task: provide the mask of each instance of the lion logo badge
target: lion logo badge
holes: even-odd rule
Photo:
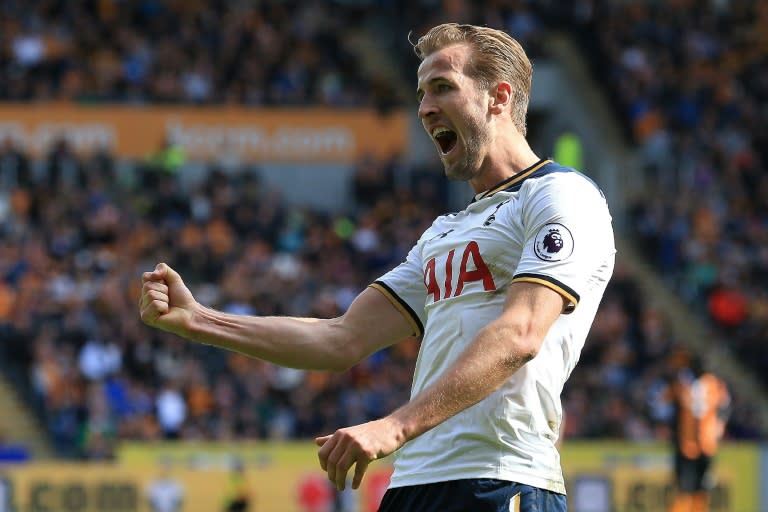
[[[535,240],[534,250],[538,258],[547,261],[561,261],[567,258],[572,254],[574,245],[572,234],[564,225],[557,223],[552,223],[544,226],[538,231]]]

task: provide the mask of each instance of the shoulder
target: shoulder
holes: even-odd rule
[[[599,187],[585,175],[576,171],[552,173],[526,181],[521,192],[523,203],[523,213],[529,215],[536,215],[545,212],[579,216],[609,215],[606,199]]]
[[[595,196],[604,197],[601,189],[592,179],[580,171],[554,163],[552,163],[523,182],[523,192],[529,194],[556,194],[561,197]]]
[[[428,241],[435,237],[445,233],[449,228],[455,224],[455,219],[458,214],[456,213],[448,213],[436,217],[432,223],[422,234],[417,243],[418,244]]]

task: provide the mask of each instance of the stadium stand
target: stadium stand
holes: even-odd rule
[[[768,11],[761,2],[737,2],[715,3],[680,1],[660,3],[645,2],[626,4],[599,2],[578,31],[597,74],[605,78],[605,86],[626,126],[627,136],[639,146],[648,186],[631,207],[631,225],[639,247],[681,298],[716,330],[731,351],[761,379],[764,388],[768,387],[768,359],[761,345],[768,331],[766,280],[768,265],[766,229],[766,131],[760,110],[768,95],[765,70],[768,56],[764,29]]]
[[[331,317],[343,311],[357,291],[400,260],[433,217],[447,208],[442,182],[429,170],[409,173],[414,182],[397,181],[395,174],[406,162],[361,160],[350,185],[356,203],[330,213],[289,203],[247,167],[224,171],[210,163],[205,179],[191,189],[150,161],[139,167],[147,179],[124,181],[112,153],[76,154],[62,141],[39,160],[5,140],[0,145],[0,270],[0,315],[4,370],[47,429],[58,457],[108,460],[120,440],[191,439],[279,439],[307,437],[380,416],[406,400],[419,341],[410,338],[340,375],[288,370],[195,344],[143,327],[135,310],[140,274],[161,259],[175,264],[203,303],[233,312]],[[369,75],[343,37],[347,23],[367,7],[365,2],[267,2],[259,5],[218,2],[40,2],[6,2],[0,18],[0,73],[12,79],[0,83],[0,99],[10,102],[48,101],[270,105],[373,105],[382,108],[400,104],[400,93]],[[697,122],[657,129],[638,140],[648,156],[650,178],[670,187],[656,202],[636,209],[638,235],[666,277],[684,285],[691,306],[709,304],[732,315],[701,281],[711,275],[726,277],[753,307],[726,331],[736,352],[759,365],[767,364],[756,343],[766,328],[767,297],[758,284],[765,262],[764,193],[758,195],[760,144],[735,128],[734,119],[747,120],[744,108],[718,103],[723,111],[698,113],[699,119],[725,117],[727,130],[718,131],[721,150],[708,149],[711,127],[687,140],[679,132],[700,126]],[[679,347],[661,310],[640,292],[636,278],[620,264],[602,305],[580,363],[564,393],[568,438],[668,439],[669,431],[653,396],[669,372],[669,358]],[[436,10],[430,2],[392,2],[375,21],[384,33],[395,14],[415,31],[440,17],[507,26],[537,53],[544,28],[565,16],[548,2],[513,2],[506,6],[453,1]],[[638,58],[629,39],[623,52],[601,46],[602,40],[586,40],[582,47],[601,51],[603,74],[621,79],[608,93],[626,103],[636,77],[624,67]],[[580,34],[634,33],[618,21],[629,18],[620,6],[588,9],[590,2],[577,2]],[[676,75],[669,75],[659,88],[658,119],[664,106],[689,116],[698,104],[682,94]],[[728,436],[743,439],[760,435],[737,396]],[[721,26],[703,15],[701,23],[674,36],[689,35],[691,66],[708,30]],[[729,93],[741,92],[747,105],[766,93],[733,83]],[[738,195],[741,210],[726,210],[721,192]],[[730,189],[736,175],[757,180],[752,186]],[[682,148],[698,148],[700,158],[682,159]],[[706,205],[702,202],[683,202],[694,193],[709,198]],[[756,61],[741,70],[760,77]],[[654,12],[654,21],[681,19]],[[720,246],[729,249],[729,258],[718,261]],[[640,60],[664,54],[642,50]],[[722,229],[710,232],[713,218]]]
[[[52,191],[45,181],[16,189],[2,224],[8,247],[2,258],[6,289],[15,296],[5,328],[11,335],[4,362],[15,365],[29,394],[50,432],[58,455],[94,458],[107,457],[118,439],[219,439],[308,437],[343,424],[375,418],[407,399],[418,342],[409,339],[340,375],[287,370],[190,343],[143,327],[136,316],[137,276],[158,259],[173,261],[205,303],[236,313],[335,316],[346,307],[355,293],[385,269],[397,262],[441,205],[419,201],[408,188],[398,189],[388,183],[356,185],[374,207],[365,210],[332,214],[284,205],[274,191],[264,189],[252,174],[230,175],[213,170],[201,189],[187,195],[169,178],[162,187],[126,189],[117,182],[94,178],[110,170],[86,173],[86,188],[63,193]],[[675,346],[665,327],[663,316],[643,298],[632,278],[619,269],[608,291],[579,367],[565,394],[569,437],[615,437],[642,440],[664,436],[643,392],[660,384],[666,370],[666,359]]]
[[[377,103],[385,107],[395,99],[387,85],[361,72],[360,57],[344,37],[360,10],[352,4],[338,5],[334,2],[231,2],[215,1],[71,2],[36,0],[28,2],[4,2],[0,12],[0,73],[6,78],[0,85],[0,99],[30,101],[119,102],[133,104],[184,103],[201,104],[286,105],[324,104],[339,107]]]

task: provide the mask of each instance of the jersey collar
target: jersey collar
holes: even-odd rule
[[[489,197],[497,192],[501,191],[520,184],[527,178],[546,165],[554,162],[550,159],[541,159],[536,163],[517,174],[506,179],[484,192],[477,194],[473,199],[470,204],[481,199]]]

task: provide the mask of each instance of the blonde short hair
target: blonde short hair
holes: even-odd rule
[[[508,81],[512,87],[512,100],[513,106],[511,114],[516,127],[521,134],[526,135],[526,118],[530,95],[532,75],[532,65],[523,48],[516,40],[503,31],[475,25],[451,23],[446,23],[434,27],[418,39],[413,46],[418,57],[422,60],[438,50],[457,44],[468,44],[474,53],[473,58],[469,60],[464,73],[475,80],[484,88],[489,88],[501,81]]]

